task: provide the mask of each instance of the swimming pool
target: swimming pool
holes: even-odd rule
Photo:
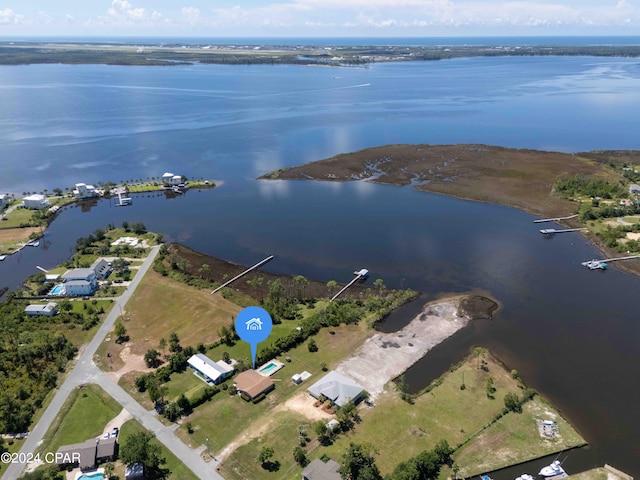
[[[76,480],[102,480],[105,478],[104,475],[104,470],[101,468],[94,472],[88,473],[84,473],[76,477]]]
[[[257,370],[258,373],[264,376],[270,376],[285,366],[283,363],[276,360],[272,360]]]
[[[61,284],[57,284],[59,285],[54,286],[50,293],[52,295],[60,295],[62,294],[64,290],[64,286]]]

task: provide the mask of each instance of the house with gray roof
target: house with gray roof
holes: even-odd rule
[[[335,405],[340,407],[352,400],[356,403],[359,401],[364,390],[364,388],[351,379],[335,371],[331,371],[324,377],[308,388],[308,392],[317,399],[323,396],[329,399]]]
[[[46,304],[30,304],[25,308],[25,312],[27,316],[53,316],[57,314],[59,310],[58,305],[54,302],[49,302]]]
[[[302,480],[341,480],[341,476],[339,473],[339,464],[333,460],[329,459],[326,463],[319,459],[315,459],[302,471]]]

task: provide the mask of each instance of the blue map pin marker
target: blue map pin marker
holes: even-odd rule
[[[235,322],[235,328],[237,333],[240,338],[250,344],[253,368],[255,369],[255,364],[257,344],[268,338],[272,330],[272,320],[268,312],[261,307],[251,306],[240,311],[236,317]]]

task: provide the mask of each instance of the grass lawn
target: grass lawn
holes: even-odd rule
[[[297,445],[298,429],[301,425],[306,426],[308,435],[312,435],[313,427],[311,422],[301,415],[288,412],[280,412],[272,417],[273,422],[268,430],[262,435],[239,447],[233,455],[222,463],[221,472],[225,479],[232,480],[240,480],[298,479],[302,470],[293,460],[293,446]],[[277,467],[270,470],[264,469],[258,459],[261,450],[266,444],[274,448],[274,455],[271,460]]]
[[[131,319],[124,323],[130,337],[131,352],[135,354],[144,354],[151,347],[157,348],[161,338],[168,339],[171,332],[176,332],[183,346],[212,343],[219,338],[217,332],[222,326],[231,324],[232,320],[241,308],[219,296],[211,296],[208,290],[200,290],[172,280],[150,270],[127,305],[125,317]]]
[[[13,252],[18,248],[17,244],[29,241],[30,234],[35,232],[40,233],[40,227],[14,228],[4,228],[7,222],[1,222],[0,225],[0,247],[0,254],[7,254]]]
[[[63,406],[46,435],[43,443],[39,448],[39,452],[55,452],[60,446],[83,442],[88,439],[100,436],[106,424],[121,412],[122,407],[99,387],[95,385],[88,385],[73,391]]]
[[[195,433],[189,434],[184,426],[180,430],[179,434],[191,447],[205,444],[205,439],[209,437],[209,443],[213,454],[220,451],[246,430],[248,434],[256,430],[262,422],[269,421],[272,411],[296,393],[306,391],[306,388],[325,374],[320,368],[320,363],[325,362],[330,368],[360,345],[370,333],[363,321],[360,325],[344,325],[331,329],[336,333],[330,334],[328,329],[323,329],[314,337],[319,350],[313,353],[309,352],[306,342],[278,358],[286,366],[271,377],[277,387],[261,403],[255,404],[243,400],[238,396],[230,397],[226,391],[221,391],[210,401],[200,406],[181,423],[191,422]],[[193,380],[198,380],[189,372],[179,374],[191,377],[185,380],[174,374],[167,385],[173,394],[179,394],[178,389],[173,386],[174,381],[183,382],[187,385],[192,385]],[[291,375],[308,370],[313,376],[301,385],[296,385],[290,380]],[[240,342],[228,350],[233,358],[232,349],[240,348],[249,359],[249,347]],[[206,354],[215,360],[219,360],[218,356],[212,353],[215,349]],[[287,355],[292,361],[286,362]]]
[[[31,220],[36,211],[28,209],[22,208],[17,208],[5,216],[3,221],[2,219],[1,228],[12,228],[19,227],[23,224],[28,224]]]
[[[460,475],[467,477],[475,476],[492,470],[557,452],[580,445],[585,443],[576,431],[543,399],[537,396],[531,401],[526,403],[521,414],[511,414],[507,415],[481,433],[469,444],[464,446],[456,453],[455,458],[460,468]],[[548,439],[540,436],[536,423],[536,419],[556,421],[560,431],[556,438]],[[487,456],[488,451],[492,452],[492,456]]]
[[[160,446],[161,450],[160,454],[167,462],[160,467],[168,469],[170,473],[165,477],[174,480],[197,480],[197,476],[192,471],[161,443],[155,439],[151,440]],[[144,431],[144,428],[135,420],[129,420],[123,424],[119,436],[119,440],[121,447],[125,444],[128,437],[137,432]],[[124,472],[125,468],[121,462],[116,462],[115,467],[114,474],[119,476],[122,480],[125,478]]]
[[[496,461],[495,455],[486,456],[487,448],[474,447],[477,433],[494,418],[504,407],[503,398],[507,392],[522,393],[518,384],[504,368],[488,354],[483,353],[489,371],[481,370],[476,354],[471,355],[456,369],[443,375],[441,384],[415,400],[414,406],[402,401],[397,393],[390,388],[377,400],[375,408],[361,408],[362,421],[351,433],[339,435],[331,446],[317,448],[313,453],[314,458],[324,454],[338,460],[351,442],[359,443],[368,442],[379,452],[376,461],[383,474],[390,473],[397,464],[425,450],[433,448],[440,439],[445,439],[454,448],[471,438],[471,443],[465,448],[479,448],[485,459],[494,461],[484,471],[489,471],[505,465]],[[492,438],[493,445],[508,446],[515,442],[528,427],[535,433],[535,418],[532,425],[528,424],[525,415],[509,413],[494,425],[505,424]],[[537,437],[531,435],[523,440],[518,440],[523,447],[512,455],[513,463],[565,449],[567,444],[548,446]],[[564,421],[562,429],[567,432],[567,442],[572,446],[585,443]],[[486,396],[486,382],[488,377],[492,377],[496,391],[492,400]],[[462,459],[455,453],[454,458],[463,467]],[[465,390],[461,390],[464,375]],[[545,410],[553,410],[546,404]]]

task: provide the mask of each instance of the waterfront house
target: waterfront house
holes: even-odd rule
[[[99,196],[99,193],[93,185],[89,185],[82,183],[77,183],[73,192],[74,197],[79,200],[84,199],[93,198]]]
[[[47,208],[51,206],[45,196],[41,194],[35,194],[23,197],[23,202],[24,208],[35,210],[39,210]]]
[[[67,270],[62,276],[66,296],[74,296],[91,295],[98,289],[98,283],[96,273],[92,268],[79,268],[75,269]]]
[[[334,405],[340,407],[351,400],[356,403],[361,399],[364,388],[349,378],[334,371],[331,371],[324,377],[308,388],[308,393],[318,400],[322,395],[330,400]]]
[[[315,459],[302,471],[302,480],[341,480],[341,476],[339,472],[340,465],[330,458],[326,463],[319,459]]]
[[[162,178],[162,182],[164,186],[172,187],[174,186],[178,186],[184,183],[181,175],[174,175],[173,173],[167,172],[163,174]]]
[[[109,277],[113,270],[112,265],[104,259],[100,258],[93,263],[90,268],[94,271],[96,276],[98,280],[103,280]]]
[[[11,197],[7,194],[0,194],[0,211],[4,209],[7,205],[8,206],[11,201]]]
[[[26,307],[24,311],[27,316],[46,316],[50,317],[55,315],[59,312],[58,305],[54,302],[49,302],[45,305],[41,304],[31,304]]]
[[[187,364],[195,371],[193,372],[208,383],[218,384],[233,374],[233,367],[222,361],[215,362],[203,354],[195,354],[189,358]]]
[[[235,385],[238,391],[245,400],[256,403],[262,399],[266,394],[275,388],[273,381],[268,377],[263,376],[254,370],[247,370],[237,375],[235,381]]]

